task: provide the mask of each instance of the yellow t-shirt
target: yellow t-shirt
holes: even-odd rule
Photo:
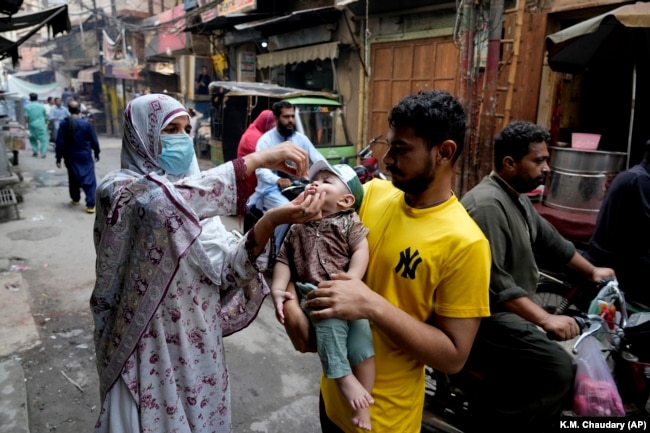
[[[458,318],[489,317],[488,287],[491,258],[488,241],[455,196],[440,205],[425,209],[414,209],[406,205],[403,193],[387,181],[375,180],[364,185],[365,193],[359,214],[369,233],[370,260],[365,279],[366,284],[393,304],[420,321],[427,321],[435,315]],[[391,340],[378,329],[372,327],[376,369],[375,384],[372,393],[376,403],[370,408],[373,433],[420,433],[424,397],[424,364],[400,349],[400,342]],[[350,423],[351,409],[342,397],[334,381],[321,377],[321,388],[328,416],[346,432],[365,432]]]

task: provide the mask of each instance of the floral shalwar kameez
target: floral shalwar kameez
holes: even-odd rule
[[[230,394],[223,342],[223,337],[244,328],[254,319],[268,290],[259,270],[265,268],[265,254],[254,260],[250,253],[251,231],[240,240],[224,228],[216,215],[232,215],[243,208],[246,198],[236,187],[244,188],[246,177],[242,159],[200,173],[195,162],[189,177],[178,179],[165,175],[156,164],[155,151],[161,129],[183,107],[171,98],[149,95],[135,99],[127,108],[122,156],[122,170],[111,173],[100,182],[97,191],[98,212],[95,227],[95,242],[97,253],[97,281],[91,300],[95,321],[95,340],[102,406],[95,432],[231,432]]]

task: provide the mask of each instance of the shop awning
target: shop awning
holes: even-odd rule
[[[204,34],[202,33],[210,34],[212,31],[224,29],[240,24],[252,21],[257,21],[263,18],[267,18],[271,15],[267,13],[250,13],[246,14],[232,14],[217,16],[207,21],[194,24],[186,27],[186,31],[197,34]]]
[[[298,63],[315,60],[336,59],[338,56],[338,51],[339,41],[309,46],[257,55],[257,68],[266,68],[274,66]]]
[[[63,32],[69,32],[71,27],[67,11],[67,5],[62,5],[37,12],[29,13],[21,13],[10,16],[0,16],[0,33],[18,30],[37,25],[39,25],[39,28],[46,24],[52,28],[52,37]]]
[[[99,71],[99,69],[97,66],[93,67],[92,67],[85,69],[79,71],[76,80],[80,82],[89,83],[93,83],[94,81],[94,74]]]
[[[630,28],[636,27],[645,28],[650,27],[650,4],[646,3],[638,2],[636,4],[626,5],[584,21],[560,31],[547,36],[547,46],[550,50],[562,43],[569,42],[576,38],[597,32],[602,24],[611,17],[624,26]]]
[[[650,38],[650,3],[638,2],[634,4],[626,5],[584,21],[550,35],[546,37],[549,65],[553,71],[574,73],[582,71],[591,64],[596,61],[620,64],[623,58],[630,58],[647,56],[649,46],[647,42]]]
[[[295,30],[298,28],[305,28],[323,24],[329,24],[335,22],[342,12],[334,7],[321,7],[310,9],[295,11],[285,16],[269,18],[236,25],[233,27],[237,30],[243,30],[253,28],[269,28],[269,31],[278,30],[282,30],[286,31],[287,27]],[[290,28],[286,26],[290,24]]]
[[[0,60],[11,56],[14,66],[18,61],[18,46],[19,46],[46,25],[51,29],[51,36],[55,36],[60,33],[66,32],[70,32],[71,26],[68,14],[68,9],[67,5],[63,5],[38,12],[22,14],[16,14],[9,17],[0,17],[0,33],[8,32],[22,29],[32,27],[32,29],[15,42],[0,36]]]
[[[209,84],[210,93],[214,93],[214,89],[222,88],[227,91],[229,95],[236,96],[258,96],[282,99],[300,97],[305,96],[326,98],[338,101],[339,96],[328,92],[292,88],[279,86],[275,84],[252,82],[220,81],[214,81]]]
[[[19,55],[18,50],[18,44],[10,40],[0,36],[0,60],[11,56],[14,65],[17,65]]]

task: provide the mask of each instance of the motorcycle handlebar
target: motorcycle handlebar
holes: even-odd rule
[[[363,160],[370,158],[372,155],[372,153],[371,144],[369,144],[359,151],[358,156]]]
[[[591,321],[587,318],[585,318],[581,316],[572,316],[578,325],[580,329],[581,335],[584,330],[589,328],[591,325]],[[547,337],[551,340],[557,341],[559,337],[555,334],[551,332],[547,332]]]
[[[373,155],[372,146],[384,136],[382,135],[378,135],[370,140],[367,145],[358,152],[357,156],[358,156],[363,160],[371,158]]]

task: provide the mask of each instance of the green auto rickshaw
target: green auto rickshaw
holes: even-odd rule
[[[339,96],[331,93],[282,87],[272,84],[246,82],[216,81],[209,84],[211,99],[211,125],[209,145],[210,158],[215,165],[232,160],[236,157],[238,144],[243,133],[250,124],[263,110],[270,109],[275,102],[286,99],[296,107],[296,129],[305,134],[320,152],[333,164],[340,162],[343,157],[353,162],[356,153],[354,144],[349,140],[345,123],[343,106],[339,100]]]

